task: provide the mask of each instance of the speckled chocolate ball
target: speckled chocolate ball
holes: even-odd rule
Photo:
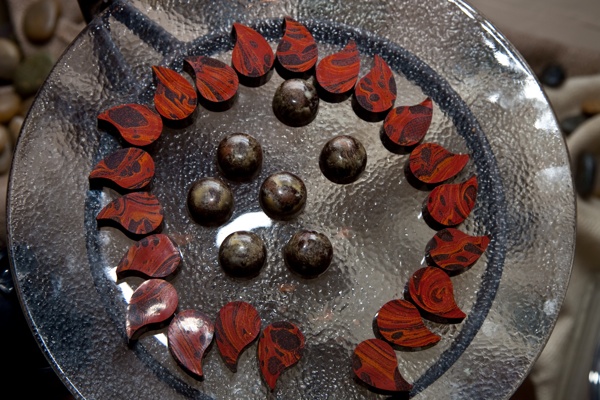
[[[270,218],[278,220],[288,220],[293,218],[300,214],[304,208],[306,202],[307,194],[306,188],[302,180],[297,176],[288,172],[280,172],[272,175],[265,179],[260,189],[259,196],[259,201],[263,210]]]
[[[313,121],[317,115],[319,103],[319,98],[315,87],[311,82],[300,79],[290,79],[282,83],[276,91],[273,100],[273,109],[274,113],[281,122],[290,126],[297,127],[306,125]]]
[[[342,135],[334,138],[326,143],[321,152],[319,162],[320,169],[325,177],[334,183],[345,184],[351,183],[357,180],[365,169],[367,160],[367,155],[364,146],[356,139],[350,136]]]
[[[262,239],[254,233],[246,231],[239,231],[231,234],[225,238],[220,247],[219,252],[219,262],[221,266],[227,274],[237,277],[254,277],[258,275],[265,262],[266,256],[266,248]]]
[[[217,150],[217,163],[220,170],[227,179],[234,181],[249,181],[257,175],[261,169],[263,156],[262,149],[258,141],[252,136],[242,133],[235,133],[225,137],[220,143]]]
[[[194,220],[200,224],[206,226],[218,226],[223,224],[229,220],[233,211],[234,202],[232,193],[228,185],[219,179],[211,178],[204,178],[195,182],[191,187],[188,194],[187,201],[188,208]]]
[[[284,248],[283,254],[286,265],[293,271],[299,274],[305,278],[314,278],[326,271],[332,261],[333,253],[332,245],[329,239],[324,234],[314,231],[304,230],[294,234]]]

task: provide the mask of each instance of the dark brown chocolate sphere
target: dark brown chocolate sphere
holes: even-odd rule
[[[326,271],[332,261],[333,253],[332,245],[329,239],[323,234],[315,231],[303,230],[293,235],[284,248],[283,254],[286,265],[293,271],[299,274],[305,278],[314,278]]]
[[[357,180],[365,169],[367,160],[366,150],[360,141],[350,136],[343,135],[335,137],[326,143],[322,150],[319,160],[319,165],[322,172],[325,177],[334,183],[343,184],[351,183]]]
[[[242,133],[235,133],[227,136],[220,142],[217,151],[217,163],[220,170],[227,179],[234,181],[248,181],[255,177],[261,169],[263,156],[262,149],[258,141],[252,136]]]
[[[314,120],[318,112],[319,100],[316,88],[311,82],[300,79],[290,79],[283,82],[276,91],[273,100],[273,109],[274,113],[279,120],[285,124],[295,127],[305,126]]]
[[[225,238],[219,249],[219,262],[224,271],[228,274],[237,277],[254,277],[258,275],[265,262],[266,256],[266,248],[262,239],[254,233],[246,231],[239,231],[231,234]]]
[[[299,215],[304,208],[306,202],[307,194],[306,188],[302,180],[297,176],[288,172],[280,172],[272,175],[265,179],[260,189],[259,196],[259,201],[263,210],[270,218],[278,220],[289,220]]]
[[[200,224],[206,226],[218,226],[223,224],[229,220],[233,211],[234,202],[232,193],[227,184],[218,179],[212,178],[202,178],[194,183],[191,187],[188,193],[187,202],[188,208],[194,220]]]

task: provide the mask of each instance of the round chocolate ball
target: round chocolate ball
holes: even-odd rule
[[[229,220],[233,211],[234,202],[232,193],[228,185],[219,179],[211,178],[202,178],[194,183],[191,187],[188,194],[187,201],[188,208],[194,220],[200,224],[206,226],[218,226],[223,224]]]
[[[288,220],[293,218],[300,214],[304,208],[306,202],[307,194],[306,188],[302,180],[297,176],[288,172],[280,172],[272,175],[265,179],[260,189],[259,196],[259,201],[263,210],[270,218],[278,220]]]
[[[329,239],[323,234],[315,231],[303,230],[293,235],[284,248],[283,254],[286,265],[293,271],[299,274],[305,278],[314,278],[326,271],[332,261],[333,253],[332,245]]]
[[[319,162],[320,169],[325,177],[334,183],[343,184],[351,183],[357,180],[366,167],[367,157],[366,151],[363,145],[356,139],[350,136],[343,135],[335,137],[326,143],[321,152]]]
[[[306,125],[313,121],[317,115],[319,103],[319,98],[315,87],[311,82],[300,79],[290,79],[282,83],[276,91],[273,100],[273,109],[274,113],[281,122],[290,126],[297,127]]]
[[[219,262],[224,271],[228,274],[237,277],[255,277],[260,271],[265,262],[266,256],[266,248],[262,239],[254,233],[246,231],[239,231],[231,234],[225,238],[219,249]]]
[[[227,179],[234,181],[246,181],[250,180],[256,176],[261,169],[263,156],[262,149],[258,141],[252,136],[242,133],[235,133],[227,136],[220,142],[217,151],[217,163],[220,170]]]

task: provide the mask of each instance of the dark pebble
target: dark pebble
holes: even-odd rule
[[[560,122],[560,127],[564,135],[568,136],[572,133],[584,122],[588,119],[586,116],[582,115],[575,116],[569,117]]]
[[[263,210],[270,218],[278,220],[288,220],[293,218],[300,214],[304,208],[306,202],[307,194],[306,188],[302,180],[296,175],[286,172],[280,172],[272,175],[265,179],[260,189],[259,200],[261,206]]]
[[[266,256],[266,248],[262,239],[257,235],[251,232],[245,231],[239,231],[231,234],[225,238],[219,249],[219,262],[221,266],[227,274],[237,277],[253,277],[258,275],[265,262]]]
[[[300,79],[290,79],[282,83],[276,91],[273,100],[273,109],[274,113],[281,122],[290,126],[297,127],[303,126],[308,124],[314,120],[318,112],[319,100],[316,88],[311,82]]]
[[[330,240],[323,234],[318,232],[307,230],[303,230],[293,235],[284,248],[284,259],[287,266],[293,271],[306,278],[314,278],[325,272],[331,263],[333,255],[333,249]]]
[[[54,65],[54,62],[48,54],[44,53],[38,53],[27,57],[23,60],[17,69],[14,76],[14,82],[15,88],[20,95],[25,96],[34,95],[41,86],[50,72]]]
[[[564,69],[560,65],[552,64],[545,67],[540,76],[540,80],[542,84],[549,87],[556,88],[562,85],[566,77]]]
[[[351,183],[357,180],[365,169],[367,160],[366,150],[360,141],[350,136],[343,135],[335,137],[326,143],[321,152],[319,160],[319,165],[322,172],[326,178],[335,183],[342,184],[346,184]]]
[[[261,169],[263,156],[262,149],[258,141],[252,136],[242,133],[236,133],[226,136],[220,143],[217,150],[217,163],[220,170],[226,178],[235,181],[248,181],[255,177]]]
[[[194,220],[200,224],[206,226],[218,226],[223,224],[229,220],[232,214],[234,203],[232,193],[227,184],[218,179],[210,178],[203,178],[194,183],[191,187],[188,194],[187,201],[188,208]]]
[[[56,0],[39,0],[29,5],[26,9],[23,20],[23,31],[28,39],[32,42],[37,43],[43,43],[49,40],[53,35],[55,31],[60,10],[59,6]]]
[[[578,156],[575,174],[575,184],[577,192],[583,198],[589,197],[593,193],[597,170],[597,161],[593,154],[587,152],[583,152]]]

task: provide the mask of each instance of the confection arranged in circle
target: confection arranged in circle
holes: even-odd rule
[[[195,77],[196,88],[201,97],[207,101],[215,103],[223,103],[231,101],[238,91],[239,82],[237,74],[230,66],[219,60],[204,56],[192,56],[184,59],[184,61],[191,69]]]
[[[273,52],[270,45],[262,35],[250,27],[237,23],[233,23],[233,29],[235,40],[235,45],[232,54],[232,65],[239,75],[245,78],[260,80],[266,77],[273,67],[275,59]]]
[[[285,246],[283,252],[283,257],[287,266],[296,273],[305,278],[315,278],[325,272],[330,265],[333,257],[333,248],[329,238],[325,235],[319,232],[308,230],[301,230],[293,235]]]
[[[299,127],[307,125],[315,119],[318,113],[319,101],[317,90],[311,81],[300,79],[290,79],[283,82],[277,89],[274,95],[272,106],[275,116],[282,122],[287,125],[294,127]]]
[[[127,337],[131,340],[137,338],[142,330],[163,323],[172,317],[178,306],[179,300],[176,290],[173,285],[166,281],[161,279],[150,279],[142,283],[132,294],[127,310],[126,323],[126,329]]]
[[[421,104],[410,106],[400,106],[393,109],[389,112],[384,121],[382,138],[394,145],[401,147],[414,147],[422,141],[430,127],[433,114],[433,104],[431,99],[427,98]]]
[[[470,158],[468,154],[455,154],[450,152],[440,145],[436,143],[424,143],[419,145],[411,152],[409,160],[409,168],[414,177],[426,184],[438,184],[448,180],[460,173],[467,164]]]
[[[243,133],[236,133],[228,135],[222,139],[217,148],[217,163],[219,170],[228,180],[245,182],[254,179],[259,173],[261,169],[263,160],[263,153],[262,148],[257,139],[250,135]]]
[[[148,278],[165,278],[174,273],[178,268],[181,263],[181,255],[179,250],[167,235],[161,234],[156,234],[145,237],[131,246],[118,264],[116,272],[118,277],[132,275],[141,275]]]
[[[125,141],[134,146],[145,146],[149,145],[158,139],[162,133],[163,123],[159,114],[148,106],[139,104],[123,104],[111,108],[98,115],[98,120],[109,124],[116,129]]]
[[[154,102],[156,109],[161,116],[168,120],[179,121],[187,118],[195,111],[197,104],[197,96],[195,88],[179,73],[171,69],[160,66],[154,66],[152,67],[156,81],[156,92],[154,98]]]
[[[486,250],[490,242],[490,238],[488,235],[482,236],[471,236],[464,233],[457,229],[451,228],[446,228],[436,233],[435,235],[428,243],[425,250],[429,262],[443,269],[448,273],[453,275],[461,273],[469,269],[481,256]]]
[[[305,337],[298,327],[290,322],[281,321],[272,323],[265,328],[260,335],[258,345],[258,354],[259,366],[263,379],[271,390],[274,390],[278,379],[283,372],[297,363],[301,359],[305,343]]]
[[[245,231],[238,231],[232,233],[225,238],[220,246],[218,255],[219,263],[223,270],[229,275],[241,278],[251,278],[257,276],[265,263],[267,252],[266,247],[261,237],[253,232]]]
[[[229,220],[233,212],[234,204],[234,199],[231,190],[227,184],[221,180],[216,178],[202,178],[192,184],[188,192],[187,203],[188,209],[193,219],[200,224],[206,226],[218,226],[222,225]]]
[[[307,190],[303,181],[296,175],[289,172],[278,172],[266,178],[260,188],[259,193],[259,199],[260,205],[265,214],[271,218],[277,220],[289,220],[298,216],[304,209],[307,198]]]
[[[119,149],[112,153],[100,161],[93,169],[89,176],[90,179],[107,180],[124,189],[132,190],[141,189],[147,186],[151,181],[155,172],[155,167],[154,162],[151,156],[143,150],[135,148]]]
[[[354,89],[360,72],[360,55],[356,44],[354,40],[349,40],[346,46],[339,52],[330,55],[322,59],[317,66],[315,76],[318,83],[326,92],[333,94],[344,94]]]
[[[435,322],[448,323],[459,323],[467,316],[457,305],[455,300],[452,281],[444,271],[435,267],[426,267],[418,270],[411,276],[408,285],[408,294],[407,298],[421,310],[424,317]]]
[[[367,153],[364,147],[360,141],[352,136],[340,135],[329,140],[324,146],[320,154],[319,161],[319,167],[324,176],[332,182],[339,184],[347,184],[355,182],[365,170],[367,161]]]
[[[157,198],[152,194],[144,192],[133,192],[115,199],[106,205],[99,213],[96,218],[98,222],[114,223],[128,232],[135,235],[144,235],[152,233],[161,226],[163,219],[163,210]]]
[[[202,361],[206,351],[212,342],[214,330],[214,326],[209,316],[198,310],[190,309],[178,312],[169,325],[167,334],[169,350],[177,362],[194,375],[203,379]]]
[[[424,210],[427,218],[433,220],[433,222],[445,227],[455,226],[463,222],[469,215],[475,206],[478,189],[478,182],[476,176],[473,176],[465,182],[452,184],[444,184],[433,189],[426,199]]]
[[[283,68],[291,72],[298,73],[303,73],[309,71],[317,63],[318,53],[317,45],[313,37],[306,27],[289,17],[284,17],[284,27],[285,33],[278,45],[276,53],[277,59]]]
[[[370,113],[375,114],[381,114],[390,110],[393,106],[395,102],[397,93],[396,83],[391,69],[381,56],[375,55],[373,68],[363,77],[357,83],[354,94],[357,102],[361,108]]]

